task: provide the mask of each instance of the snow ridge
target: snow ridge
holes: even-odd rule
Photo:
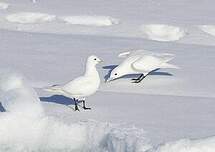
[[[84,16],[69,16],[59,17],[59,19],[67,23],[68,24],[78,25],[93,26],[110,26],[116,24],[120,23],[119,22],[119,20],[108,16],[92,16],[86,15]]]
[[[185,36],[186,32],[182,28],[170,25],[160,24],[151,24],[147,25],[142,25],[141,27],[141,31],[146,35],[148,39],[160,41],[175,41],[180,39]]]
[[[215,146],[215,137],[209,137],[211,138],[200,139],[196,140],[184,139],[178,141],[172,142],[167,143],[162,146],[161,146],[154,152],[214,152]]]
[[[29,12],[21,12],[19,13],[11,14],[7,16],[6,15],[6,19],[8,22],[17,23],[26,24],[39,23],[50,22],[55,20],[56,18],[56,16],[55,15],[51,15],[43,13]]]
[[[213,36],[215,36],[215,25],[202,25],[198,26],[201,30]]]

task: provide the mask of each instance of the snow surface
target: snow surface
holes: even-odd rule
[[[147,35],[148,38],[152,40],[163,41],[175,41],[180,39],[185,36],[185,30],[184,30],[179,27],[169,25],[159,24],[152,24],[148,25],[142,25],[141,28],[142,32]]]
[[[6,111],[0,117],[1,124],[0,129],[0,151],[7,151],[19,152],[24,151],[68,151],[98,151],[123,152],[127,151],[131,152],[145,152],[149,150],[153,152],[212,152],[215,148],[215,138],[213,137],[197,140],[190,140],[186,139],[168,143],[157,148],[153,148],[149,143],[144,131],[135,127],[125,128],[121,125],[92,121],[73,123],[65,123],[55,118],[46,116],[43,110],[43,108],[34,90],[26,84],[24,77],[18,74],[6,72],[8,73],[1,73],[0,83],[1,93],[1,100]]]
[[[67,16],[63,17],[59,17],[59,19],[64,21],[65,22],[69,24],[78,25],[95,26],[110,26],[116,24],[120,23],[119,22],[117,19],[107,16]]]
[[[11,14],[7,16],[6,15],[6,20],[10,22],[19,23],[26,24],[39,23],[50,22],[56,19],[55,15],[51,15],[42,13],[28,12],[21,12],[19,13]]]
[[[213,36],[215,36],[215,25],[203,25],[199,26],[200,29],[205,32],[212,35]]]
[[[32,0],[33,3],[36,3],[38,1],[36,0]]]
[[[215,137],[211,137],[209,138],[194,140],[184,139],[182,140],[169,143],[167,143],[164,145],[160,147],[155,151],[158,152],[213,152],[215,148]]]
[[[0,10],[4,10],[8,9],[9,5],[9,4],[4,2],[0,2]]]
[[[125,151],[125,148],[129,152],[142,149],[144,147],[150,151],[175,152],[205,151],[214,152],[213,148],[215,127],[214,119],[215,115],[214,89],[215,57],[215,37],[199,29],[199,25],[215,25],[214,14],[215,14],[214,1],[208,0],[203,1],[185,0],[169,0],[163,1],[157,0],[107,1],[101,0],[89,1],[47,0],[34,3],[30,0],[6,0],[10,7],[0,11],[0,70],[9,68],[24,74],[28,78],[26,79],[16,74],[7,81],[8,75],[0,81],[10,85],[1,85],[1,101],[0,111],[8,110],[0,113],[0,140],[2,151],[73,151]],[[111,71],[121,60],[116,57],[120,52],[136,50],[143,49],[162,53],[166,52],[175,54],[176,56],[172,63],[181,66],[180,70],[169,69],[156,71],[150,75],[140,84],[132,84],[130,79],[137,76],[128,76],[110,83],[102,83],[98,93],[86,99],[87,105],[93,107],[91,111],[74,112],[72,108],[75,104],[72,100],[65,97],[47,93],[40,89],[46,86],[64,83],[76,77],[84,72],[84,59],[94,53],[105,61],[102,66],[97,66],[103,82]],[[95,16],[112,17],[118,20],[120,24],[115,24],[111,26],[88,26],[68,24],[58,18],[66,16]],[[32,23],[21,23],[20,20],[23,16],[14,17],[19,22],[11,22],[6,20],[7,16],[21,13],[19,12],[38,13],[57,16],[55,20],[42,22],[34,18],[28,20]],[[171,36],[171,41],[150,40],[141,28],[144,25],[156,25],[165,25],[162,31],[158,30],[154,35],[166,40]],[[180,35],[178,31],[185,31],[184,35],[180,39],[174,40]],[[173,30],[168,26],[175,26],[177,30]],[[213,31],[213,27],[207,28]],[[35,90],[30,87],[34,86]]]

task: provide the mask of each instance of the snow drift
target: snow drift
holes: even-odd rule
[[[142,31],[144,35],[146,35],[148,39],[160,41],[175,41],[180,39],[185,36],[185,30],[184,30],[179,27],[169,25],[159,24],[150,24],[148,25],[142,25],[141,27],[141,31]]]
[[[195,140],[191,140],[187,139],[181,140],[174,142],[167,143],[164,145],[158,148],[155,152],[214,152],[215,150],[215,137],[212,137],[203,139]]]
[[[15,23],[28,24],[39,23],[50,22],[56,19],[56,16],[55,15],[51,15],[43,13],[33,12],[21,12],[19,13],[11,14],[6,16],[6,20],[9,22]]]
[[[213,36],[215,36],[215,25],[200,25],[199,28],[203,31]]]
[[[59,17],[59,19],[69,24],[77,25],[94,26],[110,26],[116,24],[120,23],[119,22],[119,20],[108,16],[66,16],[62,17]]]
[[[0,9],[3,10],[8,9],[9,5],[8,3],[0,2]]]
[[[13,114],[17,116],[20,115],[20,116],[24,116],[27,114],[28,117],[37,117],[43,115],[43,110],[40,104],[36,94],[32,88],[28,86],[25,82],[25,78],[18,74],[7,72],[5,73],[1,73],[0,80],[0,102],[1,100],[3,107],[10,113],[8,114]]]
[[[115,125],[107,123],[103,123],[94,121],[82,122],[67,124],[51,117],[47,117],[43,111],[43,107],[40,103],[35,91],[26,84],[25,80],[22,76],[15,74],[1,74],[0,81],[1,101],[7,112],[0,113],[0,151],[22,152],[45,151],[90,151],[99,152],[103,151],[112,152],[143,152],[149,149],[151,147],[145,137],[144,131],[133,127],[125,127],[121,125]]]

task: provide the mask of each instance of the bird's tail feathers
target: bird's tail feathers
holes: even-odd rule
[[[163,63],[161,66],[161,68],[170,68],[175,69],[179,69],[181,68],[176,65],[168,63]]]
[[[55,93],[61,93],[62,92],[61,88],[62,87],[58,85],[55,85],[51,86],[44,88],[45,91]]]

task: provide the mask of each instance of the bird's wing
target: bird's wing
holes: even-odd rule
[[[166,63],[162,63],[160,67],[163,68],[168,68],[175,69],[179,69],[181,68],[176,65],[172,64],[171,64],[164,62]]]
[[[162,62],[162,60],[160,60],[160,59],[156,57],[151,55],[146,55],[148,56],[144,56],[140,57],[135,61],[131,64],[132,68],[133,68],[138,71],[149,72],[158,68],[159,68],[159,67]]]
[[[123,52],[119,54],[118,57],[121,58],[125,58],[129,56],[130,54],[130,52]]]
[[[119,58],[127,58],[125,57],[140,55],[140,56],[147,55],[151,55],[160,57],[165,56],[173,56],[173,54],[165,53],[158,53],[146,50],[140,49],[142,50],[135,50],[131,51],[123,52],[118,55]]]
[[[150,55],[155,54],[153,52],[146,50],[132,50],[134,51],[129,51],[120,53],[118,56],[120,58],[126,58],[131,56],[144,55]]]
[[[166,53],[163,53],[159,54],[155,54],[155,57],[157,57],[164,62],[168,62],[175,58],[175,55],[173,54]]]
[[[62,90],[67,93],[73,95],[78,95],[82,96],[83,94],[83,97],[85,93],[86,95],[86,90],[89,90],[89,86],[90,87],[92,82],[87,78],[83,76],[82,76],[80,77],[79,77],[73,80],[66,84],[62,87]]]
[[[62,87],[61,85],[54,85],[47,87],[43,88],[44,90],[50,92],[60,94],[62,94],[62,89],[61,91]]]

